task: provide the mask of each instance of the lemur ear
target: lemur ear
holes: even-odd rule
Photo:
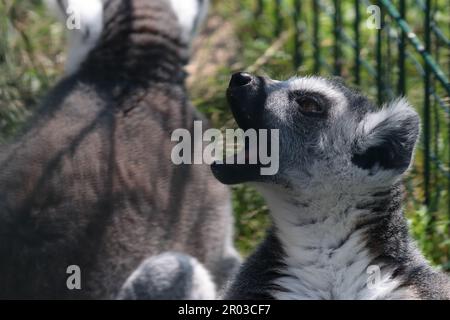
[[[352,162],[361,168],[371,170],[372,174],[376,169],[394,170],[402,173],[407,170],[411,162],[414,150],[420,131],[420,119],[417,113],[409,104],[406,100],[402,98],[394,101],[386,105],[380,110],[366,115],[359,125],[358,130],[358,136],[352,159]]]

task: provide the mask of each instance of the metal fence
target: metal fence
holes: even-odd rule
[[[293,42],[291,55],[293,67],[301,72],[339,75],[372,93],[379,105],[399,95],[406,95],[411,99],[422,115],[422,139],[412,176],[416,179],[407,183],[411,197],[415,203],[425,205],[431,212],[438,209],[450,212],[450,109],[449,105],[450,85],[448,76],[450,68],[450,23],[448,18],[450,7],[450,1],[444,0],[400,0],[396,1],[382,0],[371,2],[367,0],[311,0],[307,1],[291,0],[255,0],[253,4],[255,19],[270,14],[273,26],[273,37],[280,37],[288,31],[287,35]],[[380,23],[378,29],[376,23],[378,17]]]

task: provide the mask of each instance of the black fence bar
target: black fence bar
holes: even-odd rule
[[[313,40],[314,66],[314,70],[313,70],[315,74],[319,74],[321,69],[321,56],[320,33],[320,12],[318,0],[312,0],[313,8]]]
[[[282,25],[283,21],[281,11],[281,0],[275,0],[275,8],[274,13],[275,17],[275,31],[274,29],[275,36],[279,36],[281,33],[282,29]]]
[[[334,0],[334,25],[333,29],[334,37],[334,75],[341,75],[342,71],[341,64],[342,66],[341,45],[341,37],[342,19],[341,4],[341,0]]]
[[[424,99],[423,120],[424,142],[424,202],[426,206],[430,206],[430,99],[431,87],[430,80],[431,74],[429,65],[425,63],[424,86]],[[431,0],[426,0],[425,9],[425,19],[424,24],[425,28],[425,50],[429,53],[431,49],[431,34],[430,30],[431,12]]]
[[[392,66],[392,48],[391,27],[391,22],[387,19],[384,24],[385,33],[386,47],[386,52],[384,72],[383,76],[384,84],[384,96],[383,94],[384,99],[393,99],[395,95],[392,89],[392,74],[391,70]]]
[[[355,8],[354,31],[355,40],[354,53],[355,57],[354,68],[354,74],[355,84],[360,86],[361,80],[360,78],[361,68],[360,69],[361,61],[360,52],[361,54],[360,32],[361,15],[360,10],[360,2],[359,0],[355,0]]]
[[[302,41],[301,36],[302,38],[302,32],[300,24],[301,20],[301,10],[302,12],[301,0],[294,0],[294,7],[293,16],[295,29],[294,36],[294,58],[293,56],[295,70],[299,70],[298,69],[302,63],[303,58],[302,55]]]
[[[434,125],[433,138],[433,154],[438,156],[439,152],[439,146],[440,124],[440,111],[436,99],[433,99],[432,108],[432,112]],[[439,164],[435,160],[433,170],[433,181],[435,181],[436,187],[434,194],[434,197],[432,197],[432,202],[430,205],[430,211],[436,211],[441,197],[441,187],[438,182],[440,174],[439,169]],[[435,89],[435,85],[433,80],[432,91],[436,90]],[[430,219],[430,221],[434,219]],[[437,59],[438,62],[438,56]]]
[[[258,17],[260,17],[264,12],[264,0],[257,0],[255,12],[255,16]]]
[[[379,29],[377,30],[376,49],[376,63],[377,75],[376,79],[377,89],[377,101],[379,106],[381,106],[384,101],[384,96],[383,98],[384,91],[383,74],[383,60],[382,47],[383,25],[383,21],[381,21],[381,25],[376,27]],[[381,3],[377,2],[378,6],[381,8],[380,4]]]
[[[405,65],[405,60],[406,38],[406,34],[404,30],[400,30],[400,36],[398,44],[398,64],[399,76],[398,80],[397,91],[399,95],[406,95],[406,88]],[[406,19],[406,11],[405,0],[399,0],[399,9],[401,19]]]

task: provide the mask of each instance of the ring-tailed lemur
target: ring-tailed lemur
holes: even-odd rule
[[[225,183],[253,182],[264,196],[270,209],[273,225],[265,240],[243,266],[227,292],[226,299],[450,299],[450,284],[448,276],[432,269],[419,252],[408,234],[408,226],[402,211],[402,176],[409,167],[419,133],[419,117],[405,99],[398,99],[378,109],[363,95],[345,86],[341,81],[316,77],[293,78],[287,81],[276,81],[239,72],[232,77],[227,93],[231,109],[239,126],[243,129],[279,129],[279,172],[273,176],[259,176],[259,164],[249,165],[213,164],[212,168],[217,178]]]
[[[24,132],[12,142],[1,147],[0,158],[0,298],[96,298],[107,299],[116,297],[125,281],[144,260],[167,251],[174,251],[195,257],[212,275],[219,288],[240,262],[232,242],[232,218],[229,190],[214,179],[207,165],[174,165],[170,158],[174,144],[171,140],[172,131],[181,128],[193,129],[194,120],[202,119],[194,110],[188,100],[184,84],[185,74],[184,67],[189,57],[189,42],[204,14],[206,1],[130,0],[71,0],[68,9],[66,1],[56,1],[54,7],[79,19],[79,28],[69,31],[69,51],[68,73],[47,96]],[[68,286],[73,277],[78,277],[80,286]],[[71,274],[71,270],[80,270],[79,274]]]

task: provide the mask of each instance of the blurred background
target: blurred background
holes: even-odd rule
[[[450,267],[450,86],[449,82],[450,64],[450,0],[398,0],[394,1],[336,0],[219,0],[212,3],[209,19],[193,47],[194,56],[188,70],[191,75],[188,81],[189,93],[195,106],[209,117],[215,127],[235,127],[234,123],[225,101],[225,90],[232,72],[244,70],[282,80],[297,75],[317,74],[342,76],[350,85],[358,87],[380,105],[399,95],[405,95],[422,116],[422,135],[414,166],[405,180],[407,195],[406,211],[413,235],[429,260],[435,265],[449,271]],[[10,139],[27,119],[43,95],[62,75],[65,56],[64,28],[47,13],[41,0],[0,0],[0,142]],[[245,255],[251,252],[264,235],[268,222],[267,208],[262,198],[250,186],[242,185],[233,188],[233,201],[236,218],[236,239],[238,248]]]

